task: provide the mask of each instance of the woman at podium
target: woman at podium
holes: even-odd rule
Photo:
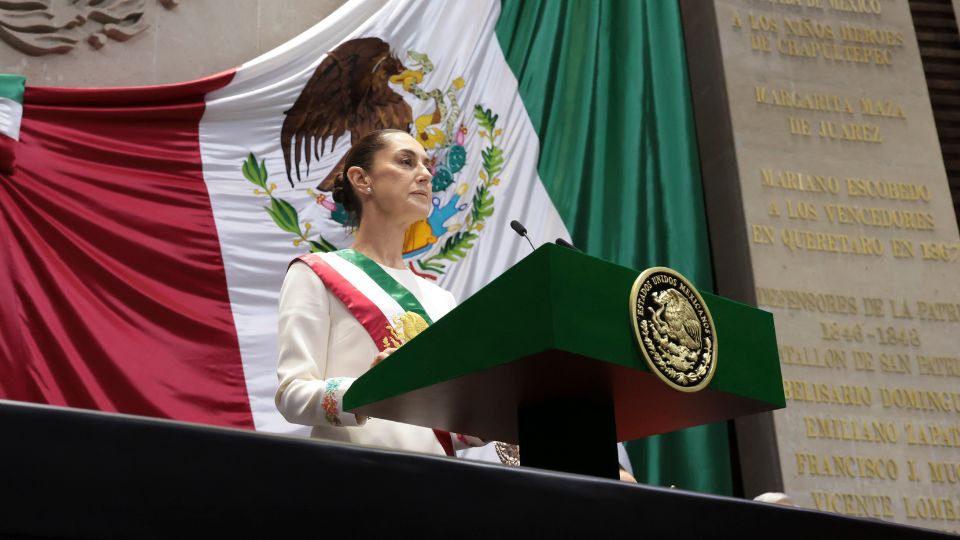
[[[432,207],[431,177],[424,148],[409,134],[395,129],[370,132],[348,151],[334,183],[333,198],[344,206],[357,230],[352,248],[330,253],[313,253],[296,258],[289,266],[281,290],[279,306],[279,334],[278,387],[274,398],[278,409],[289,422],[312,426],[312,437],[433,454],[452,455],[456,449],[483,444],[479,439],[416,426],[354,415],[342,409],[343,396],[355,379],[457,305],[453,294],[414,274],[404,263],[402,255],[405,236],[413,224],[426,219]]]

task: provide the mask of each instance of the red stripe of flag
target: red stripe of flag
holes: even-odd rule
[[[0,264],[0,397],[248,428],[253,424],[216,228],[202,172],[198,132],[207,93],[229,84],[234,72],[229,72],[184,84],[136,88],[99,89],[26,88],[16,172],[0,176],[0,227],[6,252]]]
[[[0,134],[0,174],[11,174],[14,170],[16,154],[16,148],[19,142],[5,135]]]

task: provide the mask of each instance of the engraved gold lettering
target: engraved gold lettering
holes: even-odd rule
[[[960,259],[960,243],[921,242],[920,245],[922,257],[925,260],[948,262],[954,262]]]
[[[828,204],[824,206],[828,220],[832,223],[846,225],[868,226],[912,230],[931,230],[935,228],[933,215],[931,213],[906,210],[893,210],[882,208],[834,204]]]
[[[803,476],[836,477],[855,479],[873,479],[894,481],[899,478],[899,467],[896,461],[890,458],[846,455],[820,455],[809,453],[796,453],[795,458],[797,474]]]
[[[933,302],[918,301],[916,305],[917,318],[921,320],[956,322],[960,322],[960,304],[955,303]]]
[[[870,388],[866,386],[839,384],[813,383],[807,381],[793,380],[783,380],[785,400],[792,401],[861,407],[869,407],[874,400]]]
[[[835,176],[803,173],[798,171],[786,171],[767,168],[760,169],[761,177],[761,185],[768,187],[774,187],[782,189],[804,192],[838,194],[841,188],[840,180]]]
[[[813,347],[795,347],[788,345],[783,345],[779,347],[781,364],[793,365],[841,370],[847,370],[847,356],[846,351],[838,349],[820,349]]]
[[[887,29],[883,29],[853,25],[841,23],[839,27],[840,31],[840,39],[844,41],[860,43],[868,45],[902,46],[904,42],[903,33],[897,30]]]
[[[754,86],[756,103],[785,108],[808,111],[849,114],[853,114],[855,110],[849,98],[833,94],[817,93],[802,93],[791,89],[775,88],[769,88],[765,86]]]
[[[960,484],[960,462],[946,462],[928,461],[931,483],[935,483]]]
[[[790,199],[786,199],[785,202],[788,218],[793,219],[799,219],[803,220],[816,221],[818,217],[816,206],[812,203],[804,201],[794,201]]]
[[[847,195],[851,197],[862,197],[889,200],[930,202],[930,195],[927,186],[918,184],[851,177],[846,177]]]
[[[863,123],[856,123],[836,122],[829,120],[820,120],[818,134],[822,138],[871,143],[883,143],[879,125]]]
[[[923,446],[956,448],[960,448],[960,424],[942,424],[918,422],[908,422],[903,423],[903,430],[907,444],[913,446]],[[808,425],[808,432],[810,428]]]
[[[960,500],[942,497],[926,496],[915,497],[902,496],[906,517],[911,520],[952,521],[960,520]]]
[[[945,377],[960,377],[960,358],[956,357],[936,357],[917,355],[915,358],[917,363],[918,373],[921,375]]]
[[[905,410],[945,413],[960,413],[960,393],[956,392],[901,388],[889,388],[882,385],[879,389],[880,402],[884,408],[895,408]]]
[[[879,238],[871,236],[849,236],[844,234],[808,231],[807,230],[784,228],[781,232],[780,237],[782,244],[792,251],[815,251],[868,256],[882,256],[885,252],[884,244]]]
[[[886,495],[813,491],[811,495],[817,510],[825,511],[853,516],[881,518],[890,518],[894,517],[892,501],[891,497]]]
[[[912,241],[908,240],[900,240],[892,238],[890,240],[889,238],[892,255],[897,258],[914,258],[916,254],[916,250]]]
[[[815,439],[867,442],[879,444],[895,444],[899,439],[899,432],[893,422],[881,420],[867,420],[851,418],[842,418],[827,416],[819,416],[815,417],[804,415],[804,422],[807,438]]]
[[[755,225],[751,225],[752,236],[752,240],[754,243],[765,244],[773,244],[775,236],[773,227],[764,225]]]
[[[889,99],[882,99],[874,100],[868,97],[861,97],[859,101],[861,114],[867,116],[876,116],[880,117],[905,119],[906,115],[901,105]]]
[[[881,15],[882,10],[882,6],[879,0],[829,0],[829,5],[833,10],[852,13]]]
[[[858,315],[858,306],[855,297],[795,290],[758,287],[756,289],[758,306],[789,309],[820,313],[847,315]]]

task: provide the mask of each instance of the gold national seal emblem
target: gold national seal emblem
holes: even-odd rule
[[[716,371],[717,361],[717,338],[712,316],[696,288],[678,272],[664,267],[655,267],[646,270],[635,280],[630,295],[630,313],[636,339],[650,370],[675,389],[686,392],[694,392],[706,388]]]

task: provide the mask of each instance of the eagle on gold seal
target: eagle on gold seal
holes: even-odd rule
[[[630,314],[636,340],[651,371],[670,386],[681,391],[692,392],[701,390],[707,386],[715,373],[717,364],[717,337],[712,317],[706,305],[696,288],[680,273],[666,267],[655,267],[644,271],[635,281],[630,294]]]
[[[384,347],[391,347],[398,348],[418,335],[429,326],[425,319],[419,313],[408,311],[401,315],[393,318],[392,323],[386,327],[391,336],[382,338]]]

